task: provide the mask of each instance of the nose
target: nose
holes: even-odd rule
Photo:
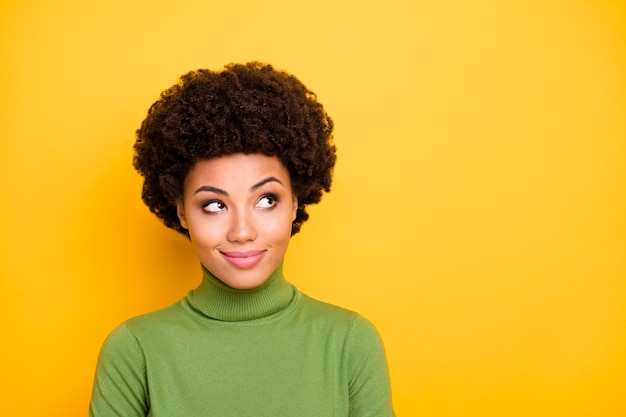
[[[255,240],[257,236],[257,230],[253,216],[253,214],[245,211],[240,212],[234,212],[232,216],[230,228],[227,237],[229,241],[242,243]]]

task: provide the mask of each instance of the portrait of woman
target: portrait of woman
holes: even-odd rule
[[[142,200],[165,225],[188,238],[201,263],[202,283],[171,306],[127,320],[111,332],[100,351],[90,406],[90,417],[122,416],[319,417],[328,416],[373,417],[394,416],[386,358],[382,342],[374,326],[358,313],[311,298],[297,289],[283,274],[283,262],[291,237],[300,232],[308,217],[307,206],[320,202],[323,193],[330,191],[336,157],[332,120],[312,92],[291,74],[257,62],[230,65],[218,70],[196,70],[183,75],[177,84],[164,91],[151,107],[136,135],[134,165],[143,178]],[[311,253],[310,262],[324,262]]]

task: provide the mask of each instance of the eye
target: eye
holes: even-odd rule
[[[278,201],[278,200],[277,196],[273,195],[263,195],[259,200],[255,206],[255,207],[260,208],[271,208],[275,206]]]
[[[208,202],[203,205],[203,210],[210,213],[216,213],[222,211],[226,209],[226,207],[224,203],[218,200],[213,200]]]

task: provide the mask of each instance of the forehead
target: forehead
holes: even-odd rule
[[[197,185],[198,183],[227,184],[235,185],[240,184],[249,186],[248,182],[254,182],[267,177],[275,177],[281,180],[285,185],[289,185],[289,174],[287,170],[276,156],[268,156],[264,154],[256,153],[251,154],[237,153],[209,159],[203,159],[196,162],[186,178],[185,185]]]

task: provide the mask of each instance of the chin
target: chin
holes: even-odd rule
[[[260,273],[256,271],[239,271],[235,273],[225,274],[222,276],[230,276],[230,279],[223,279],[218,276],[218,279],[228,286],[232,288],[245,290],[246,289],[252,289],[263,285],[269,278],[273,274],[273,270],[266,273]]]
[[[262,285],[266,282],[269,277],[262,279],[250,279],[232,280],[229,282],[222,281],[227,285],[233,288],[238,289],[244,290],[256,288]]]

